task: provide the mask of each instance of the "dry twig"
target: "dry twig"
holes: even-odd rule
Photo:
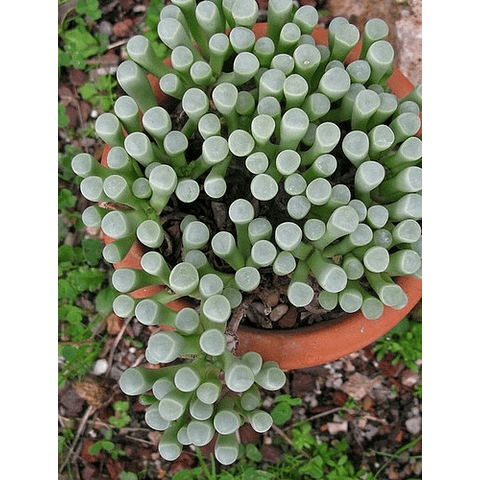
[[[309,423],[313,420],[332,414],[345,409],[342,407],[337,407],[332,409],[312,416],[305,420]],[[299,422],[297,422],[293,424],[284,428],[284,430],[288,430],[297,426]]]
[[[301,449],[300,450],[295,447],[290,439],[284,432],[282,432],[284,431],[274,424],[273,424],[271,428],[278,434],[294,449],[298,451],[303,454],[306,458],[310,460],[312,458],[308,453]]]
[[[60,474],[69,462],[71,456],[74,451],[79,440],[85,429],[85,427],[89,418],[97,409],[91,405],[89,405],[85,413],[82,418],[78,428],[71,446],[68,452],[64,461],[59,470]],[[77,451],[72,458],[71,463],[74,463],[78,455]]]
[[[117,335],[111,347],[108,359],[108,367],[105,376],[109,376],[113,363],[113,357],[116,349],[125,332],[126,329],[133,317],[130,317],[126,319],[121,329]]]

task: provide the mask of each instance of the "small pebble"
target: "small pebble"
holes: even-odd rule
[[[317,405],[318,407],[318,401],[315,394],[307,394],[304,399],[304,402],[308,404],[310,408],[315,408]]]
[[[288,311],[282,317],[278,322],[278,325],[282,328],[291,328],[295,326],[297,319],[297,311],[295,307],[289,307]]]
[[[343,379],[341,378],[336,378],[333,382],[332,384],[333,388],[338,389],[340,389],[342,387],[343,383]]]
[[[413,469],[413,473],[416,475],[421,475],[422,471],[422,461],[420,460],[416,462],[415,463]]]
[[[357,424],[360,429],[364,429],[366,426],[368,421],[367,418],[363,417],[362,417],[358,419]]]
[[[117,381],[119,380],[122,373],[123,373],[118,366],[114,365],[113,365],[111,370],[110,373],[110,378],[111,378]]]
[[[352,362],[347,358],[345,362],[344,367],[345,372],[349,373],[353,373],[356,369]]]
[[[103,374],[107,371],[108,367],[108,361],[105,359],[98,359],[95,363],[91,371],[92,374],[99,376]]]
[[[341,422],[331,422],[327,423],[328,431],[330,435],[334,435],[341,432],[347,432],[348,430],[348,423],[347,421],[343,421]]]
[[[271,291],[266,294],[264,300],[266,305],[273,308],[277,305],[280,299],[280,295],[278,291]]]
[[[378,433],[379,429],[379,428],[374,426],[370,424],[367,424],[365,427],[364,431],[362,432],[365,437],[369,440],[370,440]]]
[[[107,21],[104,20],[100,22],[98,26],[99,31],[108,35],[111,35],[113,30],[113,27],[111,23]]]
[[[407,429],[411,434],[416,435],[420,433],[421,431],[421,417],[412,417],[405,422],[405,425]]]
[[[420,378],[419,374],[414,372],[410,370],[404,370],[406,371],[402,372],[401,378],[401,382],[404,386],[408,387],[412,387],[418,383],[420,379]]]
[[[276,306],[275,306],[270,314],[270,319],[272,322],[276,322],[285,315],[288,310],[288,306],[285,304],[280,304]]]
[[[264,303],[258,302],[254,302],[253,301],[252,306],[256,311],[258,313],[261,315],[264,315],[265,313],[265,308],[263,304]]]
[[[338,360],[334,362],[333,363],[333,368],[336,370],[341,370],[343,367],[343,360]]]

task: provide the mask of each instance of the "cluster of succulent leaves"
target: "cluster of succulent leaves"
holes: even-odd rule
[[[260,408],[260,389],[279,390],[286,378],[275,362],[266,362],[254,351],[236,359],[227,348],[224,332],[233,309],[241,304],[243,293],[257,290],[265,273],[289,277],[288,300],[297,307],[307,306],[318,292],[318,302],[326,311],[339,307],[349,313],[359,310],[371,321],[380,317],[385,305],[403,309],[408,297],[391,277],[408,274],[421,275],[421,229],[421,140],[415,136],[420,127],[421,85],[402,100],[393,95],[386,83],[392,72],[393,48],[385,39],[389,28],[381,19],[370,20],[365,26],[359,59],[346,65],[345,58],[361,38],[358,29],[343,18],[335,18],[329,26],[328,45],[317,45],[311,34],[318,22],[318,12],[312,7],[295,8],[291,0],[270,0],[266,36],[257,39],[252,29],[257,20],[258,6],[254,0],[230,0],[214,1],[176,0],[161,10],[157,35],[172,50],[170,66],[160,61],[147,37],[135,35],[127,44],[128,59],[118,66],[117,79],[125,94],[116,100],[113,113],[100,114],[95,124],[96,134],[109,146],[105,167],[87,153],[75,156],[71,167],[81,178],[81,194],[96,204],[85,209],[82,219],[87,226],[98,227],[112,240],[103,251],[104,258],[114,264],[122,260],[136,241],[145,248],[140,269],[117,268],[111,282],[120,295],[114,300],[114,310],[121,318],[135,315],[142,324],[169,326],[151,335],[145,354],[149,364],[166,364],[188,356],[187,362],[156,369],[141,367],[129,368],[120,379],[121,388],[129,395],[145,394],[142,400],[150,403],[145,419],[152,428],[165,431],[158,447],[162,456],[171,461],[179,456],[183,445],[205,446],[218,433],[214,454],[221,464],[232,464],[238,456],[237,429],[247,420],[258,433],[270,428],[273,418]],[[181,223],[182,259],[170,266],[162,254],[165,235],[161,222],[162,212],[173,198],[185,214]],[[226,203],[230,228],[216,231],[189,212],[196,201]],[[175,116],[158,104],[151,85],[156,84],[179,105]],[[197,305],[175,312],[167,304],[173,299],[186,296],[197,300]],[[132,292],[149,285],[165,285],[161,292],[141,300]],[[105,207],[113,202],[121,206],[113,211]]]

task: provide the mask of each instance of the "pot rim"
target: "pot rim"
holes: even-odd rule
[[[385,306],[384,312],[378,320],[367,320],[360,311],[332,320],[293,329],[277,330],[266,330],[240,325],[237,332],[238,343],[236,349],[236,354],[240,356],[248,351],[255,351],[261,354],[264,361],[272,360],[277,362],[282,369],[290,370],[317,366],[334,361],[367,346],[386,333],[403,319],[412,309],[422,297],[422,280],[409,276],[396,278],[396,283],[400,285],[408,297],[408,304],[403,308],[398,310]]]

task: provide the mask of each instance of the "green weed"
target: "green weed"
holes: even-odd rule
[[[68,450],[70,442],[74,437],[75,435],[73,431],[69,428],[65,427],[62,431],[62,434],[58,436],[58,452],[59,456],[62,456],[65,451]]]
[[[420,382],[415,388],[413,395],[421,400],[422,398],[422,385]]]
[[[59,213],[58,282],[59,357],[60,357],[59,385],[63,386],[67,379],[80,377],[88,372],[103,348],[104,339],[99,333],[101,323],[111,310],[115,292],[108,282],[108,276],[102,260],[103,243],[99,239],[85,238],[77,246],[65,241],[68,235],[81,230],[83,226],[79,212],[75,210],[76,198],[69,189],[64,188],[59,191],[58,203]],[[87,300],[82,303],[82,298]]]
[[[127,401],[115,401],[113,407],[116,415],[109,417],[109,423],[113,426],[117,428],[122,428],[129,424],[132,419],[128,414],[129,404]]]
[[[388,458],[388,459],[380,468],[372,478],[372,480],[376,480],[380,474],[388,465],[391,461],[399,457],[402,453],[407,451],[414,446],[422,439],[422,435],[421,435],[405,445],[401,447],[394,453],[373,451],[377,455],[381,455]],[[422,457],[421,455],[411,456],[409,454],[409,458],[421,459]]]
[[[58,176],[59,180],[65,184],[74,185],[79,184],[81,180],[73,171],[71,167],[71,161],[75,155],[79,153],[77,149],[71,145],[65,145],[63,152],[59,152],[58,159]],[[64,210],[64,207],[59,205],[59,210]]]
[[[377,360],[382,360],[388,352],[396,354],[391,364],[397,364],[401,361],[410,369],[415,372],[419,372],[419,368],[416,362],[422,358],[422,322],[413,321],[406,317],[385,335],[376,342],[371,351],[376,354]]]
[[[121,456],[125,456],[125,451],[117,447],[114,442],[111,441],[112,435],[112,430],[106,429],[104,432],[104,439],[99,440],[95,442],[90,446],[88,451],[91,455],[95,455],[101,452],[102,450],[107,452],[114,460],[118,459]]]
[[[335,480],[374,480],[373,474],[362,470],[357,471],[347,456],[348,445],[346,439],[335,440],[330,443],[319,443],[312,433],[312,426],[306,422],[300,422],[292,431],[291,447],[282,442],[282,447],[286,450],[281,456],[280,460],[272,465],[265,464],[260,450],[253,444],[242,445],[240,460],[234,465],[221,470],[217,474],[217,466],[212,456],[210,469],[207,465],[199,449],[196,449],[199,462],[199,466],[190,470],[183,470],[173,475],[172,480],[277,480],[290,480],[294,478],[300,480],[322,479]],[[296,400],[287,395],[289,400]]]
[[[86,60],[91,57],[102,54],[107,50],[109,42],[108,35],[102,32],[92,32],[90,25],[93,21],[98,20],[102,14],[99,8],[98,0],[81,0],[76,3],[74,10],[69,12],[60,23],[59,28],[58,67],[71,67],[83,70],[86,68]]]
[[[131,472],[124,471],[120,473],[120,480],[138,480],[138,476],[135,473]]]
[[[85,15],[93,20],[98,20],[102,16],[102,12],[99,8],[99,4],[98,0],[78,0],[75,6],[76,11],[81,15]]]
[[[272,417],[274,423],[279,426],[285,424],[292,416],[293,411],[292,406],[302,405],[302,398],[293,398],[288,394],[284,394],[282,395],[278,395],[274,400],[275,406],[270,413]]]
[[[65,105],[60,105],[59,103],[58,108],[58,125],[60,128],[64,128],[68,126],[70,120],[66,112],[66,108]]]
[[[116,94],[114,90],[117,85],[117,83],[113,76],[109,74],[101,75],[94,83],[85,83],[78,89],[80,96],[85,100],[91,103],[93,108],[98,108],[104,112],[109,111],[113,108],[116,98]]]
[[[362,407],[358,401],[357,401],[353,398],[349,396],[348,396],[343,407],[342,411],[338,412],[341,417],[346,411],[353,410],[360,410],[363,408]]]

